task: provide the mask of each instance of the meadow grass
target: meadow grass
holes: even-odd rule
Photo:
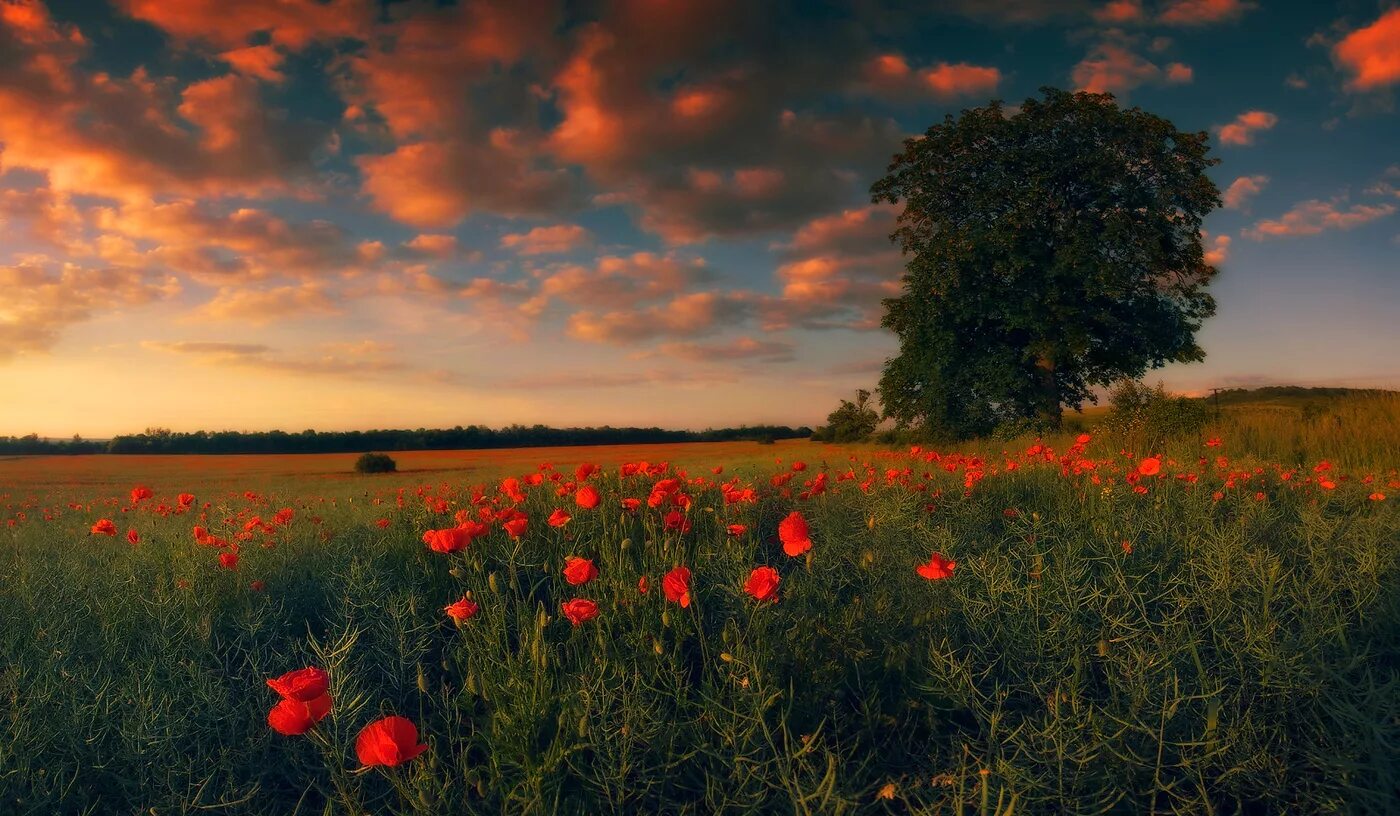
[[[1175,439],[1166,451],[1135,451],[1104,437],[1075,450],[1072,437],[972,445],[955,454],[800,443],[444,455],[432,471],[342,477],[329,463],[270,456],[256,470],[199,474],[199,458],[0,461],[0,571],[0,813],[959,813],[1400,813],[1400,523],[1395,404],[1359,406],[1343,423],[1257,411],[1221,416],[1222,447]],[[516,506],[531,520],[518,541],[496,525],[458,554],[429,552],[421,536],[480,504],[504,508],[499,479],[537,471],[541,458],[556,463]],[[264,681],[305,665],[329,671],[334,710],[305,737],[271,732],[265,718],[278,697]],[[430,750],[402,766],[360,772],[353,742],[364,724],[390,712],[414,720]],[[196,523],[225,538],[283,508],[293,509],[289,523],[254,526],[232,571],[190,536]],[[689,531],[665,529],[663,510],[646,504],[654,483],[685,470]],[[796,509],[810,522],[812,550],[790,558],[776,539],[779,521]],[[600,462],[598,509],[575,507],[572,488],[578,461]],[[678,564],[692,569],[692,603],[684,608],[663,596],[661,576]],[[760,564],[780,571],[777,604],[745,595],[744,580]],[[600,576],[575,588],[560,576],[566,555],[592,558]],[[596,600],[601,615],[576,627],[559,610],[573,596]],[[914,572],[936,550],[957,562],[951,578],[929,581]],[[442,610],[469,590],[481,612],[457,627]],[[624,478],[617,465],[644,457],[673,467]],[[736,477],[755,499],[726,502],[718,482]],[[1162,474],[1135,476],[1141,458],[1161,453]],[[189,512],[163,511],[186,489],[197,496]],[[89,534],[98,518],[113,519],[119,536]],[[127,491],[150,483],[156,495],[133,505]],[[544,522],[557,507],[573,514],[562,528]]]

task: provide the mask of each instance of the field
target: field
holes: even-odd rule
[[[743,443],[396,454],[399,474],[352,475],[352,456],[92,457],[0,459],[0,814],[619,813],[1398,813],[1400,802],[1400,401],[1369,395],[1313,405],[1231,404],[1203,437],[1154,444],[1100,434],[1089,417],[1067,435],[936,449]],[[391,714],[412,721],[417,740],[360,738],[365,726]],[[309,666],[327,673],[329,702],[312,674],[306,696],[266,681]]]

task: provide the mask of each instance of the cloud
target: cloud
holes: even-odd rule
[[[585,341],[625,345],[662,338],[691,338],[709,335],[725,327],[741,322],[753,309],[750,299],[743,293],[694,292],[678,296],[663,304],[634,310],[615,310],[599,313],[584,311],[573,314],[568,320],[567,331],[570,336]]]
[[[202,41],[219,47],[234,48],[244,45],[253,35],[266,35],[273,44],[298,50],[313,42],[364,36],[373,17],[374,5],[357,0],[241,0],[231,3],[220,0],[114,0],[118,8],[130,17],[147,22],[180,39]]]
[[[1097,22],[1106,24],[1117,25],[1140,22],[1144,19],[1145,13],[1141,4],[1141,0],[1111,0],[1092,12],[1093,19]]]
[[[1247,12],[1257,7],[1257,3],[1246,0],[1170,0],[1160,12],[1156,20],[1162,24],[1176,26],[1199,26],[1235,20],[1240,18]]]
[[[967,97],[986,97],[995,94],[1003,76],[997,67],[942,62],[915,71],[901,54],[889,53],[875,56],[866,63],[862,71],[862,87],[873,93],[896,98],[915,98],[926,95],[944,102]]]
[[[264,372],[305,376],[325,376],[357,378],[389,374],[412,374],[419,378],[435,378],[435,374],[423,371],[401,361],[383,356],[389,347],[370,341],[359,343],[321,343],[321,355],[286,356],[265,345],[215,341],[142,341],[141,346],[147,349],[194,357],[208,364],[241,368]]]
[[[566,253],[591,243],[592,235],[588,230],[578,225],[555,225],[534,228],[525,233],[504,234],[499,244],[504,248],[511,249],[524,256]]]
[[[1213,266],[1219,266],[1227,261],[1232,238],[1227,235],[1218,235],[1212,240],[1207,232],[1202,229],[1202,238],[1207,248],[1204,254],[1205,262]]]
[[[1093,93],[1107,93],[1122,94],[1145,84],[1168,85],[1191,83],[1193,76],[1192,68],[1181,63],[1171,63],[1165,69],[1130,50],[1126,45],[1113,42],[1101,42],[1093,47],[1087,56],[1073,68],[1071,77],[1077,89]]]
[[[1239,176],[1229,186],[1222,195],[1223,206],[1227,209],[1246,209],[1250,200],[1261,192],[1271,179],[1267,175]]]
[[[1370,91],[1400,82],[1400,6],[1385,12],[1373,23],[1349,33],[1332,48],[1334,61],[1352,75],[1345,87],[1353,91]]]
[[[793,359],[794,347],[791,343],[772,340],[760,340],[750,337],[740,337],[731,341],[711,343],[677,342],[663,344],[658,348],[663,354],[697,362],[719,362],[749,360],[757,360],[767,363],[789,362]]]
[[[1274,113],[1258,110],[1251,110],[1241,114],[1228,124],[1215,126],[1222,145],[1230,145],[1243,146],[1252,145],[1256,133],[1272,129],[1279,119]]]
[[[160,194],[261,195],[291,191],[312,172],[312,153],[326,138],[329,128],[314,121],[294,118],[266,106],[257,81],[235,73],[184,84],[172,77],[155,76],[142,66],[124,77],[90,69],[85,63],[90,55],[89,43],[75,26],[53,21],[42,4],[27,0],[5,6],[0,22],[0,136],[6,166],[29,168],[46,174],[54,191],[131,199]]]
[[[274,287],[267,289],[233,288],[220,288],[214,298],[197,309],[191,316],[191,320],[238,321],[261,326],[282,319],[335,314],[340,311],[337,301],[322,284],[304,284]]]
[[[577,264],[556,265],[535,272],[538,282],[535,296],[521,308],[529,314],[538,314],[553,300],[561,300],[571,304],[595,308],[627,308],[687,294],[693,287],[713,281],[716,276],[703,259],[682,257],[673,253],[662,254],[640,252],[627,256],[606,256],[589,265]]]
[[[1374,205],[1359,204],[1346,207],[1338,201],[1309,200],[1301,202],[1277,219],[1259,221],[1242,234],[1255,240],[1279,237],[1316,235],[1328,230],[1349,230],[1392,214],[1396,211],[1396,207],[1388,204]]]
[[[6,294],[0,301],[0,363],[21,355],[48,351],[59,341],[62,331],[74,325],[114,312],[171,299],[181,291],[177,280],[150,275],[138,270],[81,268],[70,264],[58,265],[35,263],[0,267],[0,290]]]
[[[763,303],[763,326],[772,330],[798,326],[811,329],[871,329],[877,327],[883,311],[882,300],[900,294],[903,258],[890,241],[897,207],[883,204],[850,209],[811,220],[795,231],[790,242],[779,246],[783,260],[774,273],[780,287],[780,295]]]

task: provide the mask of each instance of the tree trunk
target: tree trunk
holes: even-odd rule
[[[1062,412],[1060,397],[1055,380],[1055,363],[1053,357],[1048,354],[1040,354],[1036,362],[1036,372],[1038,391],[1037,419],[1046,430],[1057,431],[1061,428]]]

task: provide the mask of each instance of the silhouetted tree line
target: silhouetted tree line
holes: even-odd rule
[[[475,425],[448,429],[386,430],[323,432],[308,430],[293,434],[281,431],[253,432],[226,431],[182,433],[154,427],[139,434],[117,436],[107,442],[86,441],[76,436],[71,440],[49,440],[33,434],[23,437],[0,437],[0,455],[31,454],[190,454],[351,453],[378,451],[473,449],[728,441],[768,441],[811,436],[812,428],[762,425],[692,431],[623,427],[554,428],[542,425],[526,426],[517,424],[498,429]]]

